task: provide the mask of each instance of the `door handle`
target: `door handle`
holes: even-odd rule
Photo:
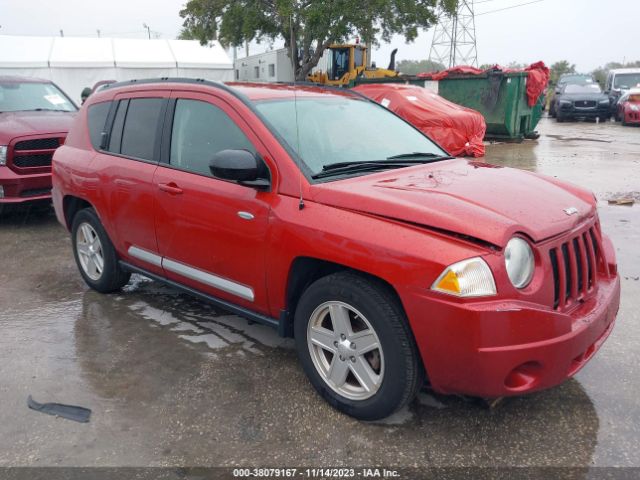
[[[175,195],[184,193],[183,192],[183,190],[177,186],[174,182],[170,182],[172,183],[162,183],[158,184],[158,186],[160,190]]]

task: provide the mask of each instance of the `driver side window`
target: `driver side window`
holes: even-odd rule
[[[177,99],[173,121],[170,154],[170,164],[177,168],[205,175],[210,176],[209,163],[213,156],[220,151],[228,149],[242,149],[255,153],[255,148],[231,118],[221,109],[209,103],[203,101],[187,99]]]

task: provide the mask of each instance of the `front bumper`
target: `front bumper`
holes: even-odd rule
[[[624,122],[627,124],[640,124],[640,111],[625,110],[624,114],[623,112],[624,118]]]
[[[457,303],[446,298],[436,299],[414,293],[403,300],[431,385],[435,391],[448,394],[461,394],[491,398],[521,394],[548,388],[559,384],[571,377],[595,354],[611,331],[618,311],[620,298],[620,283],[617,275],[611,278],[598,280],[598,293],[566,313],[528,303],[496,301],[472,303]]]
[[[607,104],[606,106],[584,107],[576,107],[573,105],[560,105],[558,111],[564,118],[595,118],[597,117],[603,119],[607,118],[611,116],[611,107]]]
[[[6,166],[0,166],[0,186],[2,187],[4,194],[0,200],[0,204],[5,203],[20,203],[29,201],[46,200],[51,198],[51,173],[24,174],[18,174],[10,168]]]

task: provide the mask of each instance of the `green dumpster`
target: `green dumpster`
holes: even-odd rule
[[[524,72],[505,73],[497,71],[476,75],[451,75],[439,81],[438,92],[441,96],[455,103],[477,110],[484,116],[487,127],[485,138],[490,139],[513,141],[520,141],[525,138],[536,136],[534,130],[542,114],[542,107],[541,100],[532,108],[527,104],[526,85],[528,73]]]

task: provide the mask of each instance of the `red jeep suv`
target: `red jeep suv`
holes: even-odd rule
[[[0,207],[4,204],[40,200],[48,200],[51,196],[51,162],[53,153],[57,147],[63,143],[77,109],[74,103],[54,84],[47,80],[29,78],[0,76]]]
[[[491,397],[520,394],[554,386],[572,376],[592,357],[610,333],[618,310],[620,287],[612,244],[601,232],[594,196],[581,188],[531,173],[451,157],[429,138],[385,108],[349,90],[276,84],[219,84],[198,80],[164,79],[113,84],[91,96],[68,135],[65,145],[55,152],[53,167],[53,201],[59,221],[71,231],[73,250],[81,274],[90,287],[107,293],[126,285],[131,272],[141,273],[294,337],[301,363],[313,386],[333,406],[357,418],[370,420],[387,416],[408,402],[427,380],[436,392]]]

